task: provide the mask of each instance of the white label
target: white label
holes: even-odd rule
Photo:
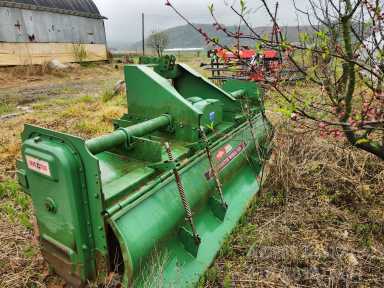
[[[50,170],[49,163],[45,161],[29,156],[26,156],[27,167],[31,170],[46,176],[51,176],[51,172]]]
[[[224,146],[224,149],[227,154],[232,151],[233,148],[232,147],[230,144],[228,144]]]

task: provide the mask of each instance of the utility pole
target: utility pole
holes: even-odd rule
[[[145,16],[143,12],[142,15],[142,55],[145,56]]]

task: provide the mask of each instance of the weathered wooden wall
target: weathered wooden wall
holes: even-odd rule
[[[0,42],[13,43],[71,43],[106,44],[106,39],[104,23],[103,19],[89,18],[65,14],[61,14],[44,11],[40,11],[3,7],[0,0]]]
[[[0,66],[26,65],[43,64],[49,62],[50,60],[57,59],[63,63],[78,62],[79,58],[78,59],[76,51],[80,47],[86,51],[86,58],[82,60],[86,62],[93,61],[102,61],[107,59],[107,50],[105,44],[83,44],[61,43],[0,43]]]

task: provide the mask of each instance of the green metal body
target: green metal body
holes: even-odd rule
[[[115,131],[108,135],[88,140],[26,124],[22,137],[22,158],[18,163],[18,178],[25,191],[31,195],[40,231],[41,248],[44,256],[54,270],[73,286],[80,286],[112,271],[121,273],[126,287],[134,282],[138,287],[149,281],[148,268],[157,269],[162,272],[153,281],[163,283],[164,287],[193,287],[211,264],[224,241],[236,225],[259,189],[258,176],[268,151],[268,142],[272,129],[262,112],[261,89],[255,84],[233,82],[222,89],[215,86],[185,65],[176,65],[164,72],[142,65],[130,65],[125,68],[129,113],[114,122]],[[178,191],[178,186],[174,177],[174,170],[178,172],[193,214],[193,220],[200,238],[199,244],[194,239]],[[227,208],[220,203],[205,145],[201,138],[200,128],[207,134],[215,168],[218,172]],[[164,147],[165,142],[170,143],[175,161],[169,161]]]

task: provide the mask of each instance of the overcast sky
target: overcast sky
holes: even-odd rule
[[[113,41],[134,42],[140,39],[141,35],[141,12],[145,13],[146,17],[146,33],[148,34],[152,31],[157,31],[176,26],[185,24],[170,8],[164,5],[165,0],[94,0],[98,7],[102,15],[109,19],[105,21],[108,41]],[[234,2],[238,4],[239,0],[171,0],[172,3],[186,16],[194,23],[211,23],[211,19],[208,10],[209,3],[213,3],[220,19],[223,23],[228,25],[237,23],[238,19],[228,6]],[[256,0],[249,1],[250,11],[250,22],[255,26],[259,26],[272,25],[264,9],[257,9],[260,5],[260,1]],[[284,25],[293,25],[297,23],[297,18],[293,8],[291,0],[282,0],[280,5],[279,14],[279,21]],[[307,0],[295,0],[301,8],[305,8]],[[267,0],[273,5],[277,0]]]

